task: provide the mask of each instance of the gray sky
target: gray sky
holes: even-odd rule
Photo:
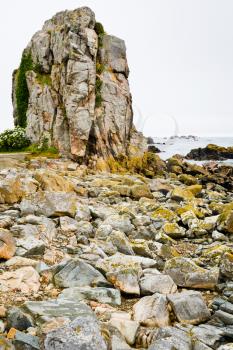
[[[172,117],[177,119],[180,134],[213,135],[233,136],[233,0],[92,0],[7,0],[0,2],[0,33],[1,37],[0,74],[1,78],[0,91],[1,118],[0,131],[12,126],[11,85],[11,76],[13,69],[19,65],[21,55],[23,50],[34,33],[41,28],[45,20],[53,16],[56,12],[67,9],[72,9],[82,6],[89,6],[95,11],[97,20],[103,23],[106,31],[110,34],[121,37],[126,41],[130,71],[130,85],[133,96],[135,115],[135,122],[145,134],[154,136],[169,135],[174,132],[174,124]]]

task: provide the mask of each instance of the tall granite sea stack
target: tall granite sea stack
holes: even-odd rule
[[[105,34],[101,24],[96,22],[94,13],[87,6],[73,11],[65,11],[57,14],[51,19],[45,22],[43,28],[34,35],[24,51],[20,67],[13,73],[13,101],[15,125],[26,125],[27,134],[32,143],[39,143],[46,142],[57,147],[61,153],[68,154],[75,159],[84,159],[92,155],[97,155],[104,158],[121,154],[128,155],[135,153],[142,153],[146,148],[145,138],[137,132],[133,124],[132,101],[127,78],[129,73],[126,55],[126,49],[124,41],[116,37]]]

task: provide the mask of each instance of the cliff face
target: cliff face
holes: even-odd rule
[[[128,80],[129,72],[126,55],[126,49],[124,41],[116,37],[105,34],[101,25],[95,21],[95,14],[88,8],[84,7],[73,11],[67,11],[59,13],[45,23],[42,29],[34,35],[24,52],[20,67],[13,75],[13,90],[12,94],[14,110],[14,117],[16,126],[25,123],[28,136],[33,143],[46,143],[56,146],[62,153],[71,154],[73,158],[80,159],[96,154],[105,158],[111,155],[123,154],[127,155],[131,152],[143,152],[146,148],[146,142],[142,135],[135,130],[133,123],[132,103]],[[21,91],[25,91],[23,97]]]

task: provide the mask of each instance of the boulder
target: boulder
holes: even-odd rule
[[[74,185],[63,176],[58,175],[56,172],[46,170],[42,169],[44,170],[37,170],[34,174],[34,178],[39,182],[40,186],[43,191],[56,192],[73,192],[74,190]]]
[[[148,198],[153,198],[153,196],[150,190],[150,187],[146,184],[138,185],[136,184],[131,187],[131,197],[136,200],[137,200],[143,197]]]
[[[176,223],[165,223],[162,228],[163,232],[167,235],[172,238],[180,238],[185,236],[186,232],[186,230],[182,227],[181,227]]]
[[[131,294],[135,294],[140,295],[139,279],[142,274],[142,268],[150,267],[156,265],[156,261],[152,259],[134,256],[125,255],[118,253],[110,257],[98,261],[96,265],[97,268],[105,273],[107,280],[113,284],[117,288],[126,293]]]
[[[142,296],[143,295],[148,295],[156,293],[165,294],[175,293],[177,290],[177,286],[169,275],[159,274],[146,274],[146,275],[142,277],[139,281],[140,288]]]
[[[220,264],[220,271],[223,276],[232,279],[233,277],[233,254],[227,252],[225,253],[224,253],[221,259]]]
[[[176,187],[171,193],[171,199],[175,200],[179,202],[184,201],[191,201],[194,197],[193,193],[189,190],[190,189],[180,187]]]
[[[95,268],[79,259],[70,259],[66,264],[61,266],[58,271],[55,272],[53,279],[56,286],[60,288],[79,287],[91,286],[94,287],[109,286],[109,284],[102,274],[97,270]]]
[[[33,327],[34,325],[33,321],[30,315],[26,314],[20,309],[16,307],[10,308],[7,314],[7,329],[14,328],[20,331],[24,331],[28,329],[29,327]]]
[[[89,315],[83,315],[78,317],[72,322],[68,325],[64,327],[58,328],[48,333],[45,339],[44,344],[44,350],[68,350],[83,349],[94,350],[98,349],[107,350],[107,347],[104,340],[101,335],[100,327],[97,321],[93,315],[87,314]]]
[[[168,295],[167,297],[172,306],[175,315],[180,323],[191,324],[199,324],[204,322],[210,319],[210,312],[207,307],[205,302],[200,292],[194,291],[185,291],[185,292]]]
[[[176,257],[169,260],[165,263],[164,273],[168,274],[174,281],[178,286],[185,287],[205,289],[214,289],[217,283],[218,283],[219,271],[216,267],[210,270],[204,269],[195,264],[195,262],[188,258]]]
[[[76,204],[77,200],[76,196],[72,193],[60,192],[50,192],[44,191],[46,192],[38,192],[32,195],[30,199],[25,199],[21,202],[20,207],[21,212],[24,216],[29,214],[42,215],[48,217],[52,217],[69,216],[74,217],[76,212]]]
[[[105,225],[110,225],[114,230],[121,231],[127,234],[128,234],[132,231],[134,227],[131,223],[129,217],[125,215],[120,215],[116,214],[114,215],[110,215],[106,218],[102,224]]]
[[[166,296],[158,293],[153,294],[155,295],[150,296],[146,296],[140,299],[133,307],[133,319],[139,322],[142,326],[151,327],[165,327],[169,325],[169,313],[167,305],[167,301]]]
[[[37,191],[37,186],[38,186],[37,182],[30,177],[28,177],[23,174],[19,175],[15,175],[14,173],[9,173],[4,179],[0,181],[0,203],[3,203],[12,204],[20,202],[20,200],[26,196]]]

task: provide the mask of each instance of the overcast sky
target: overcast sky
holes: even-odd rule
[[[130,85],[134,101],[135,123],[148,136],[169,135],[174,133],[174,117],[177,121],[180,134],[213,135],[233,136],[233,0],[92,0],[8,0],[0,2],[0,28],[1,42],[0,65],[0,96],[1,116],[0,131],[13,125],[12,120],[11,91],[11,78],[12,72],[19,64],[22,52],[34,33],[41,28],[45,20],[53,16],[56,12],[67,9],[72,9],[82,6],[89,6],[95,11],[97,20],[103,23],[106,31],[125,40],[128,52],[128,58],[130,69]]]

